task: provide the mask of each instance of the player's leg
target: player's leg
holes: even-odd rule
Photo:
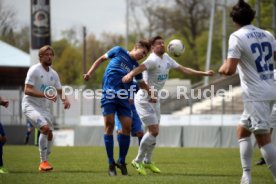
[[[254,121],[252,122],[254,129],[254,133],[259,147],[262,155],[265,160],[268,167],[272,174],[275,181],[276,183],[276,147],[271,142],[271,136],[270,132],[271,124],[270,125],[271,115],[272,114],[268,113],[272,111],[273,102],[267,101],[263,101],[265,102],[258,102],[257,108],[258,112],[256,112],[257,115],[256,122]]]
[[[28,144],[30,135],[32,133],[33,129],[33,127],[30,121],[28,119],[27,122],[27,129],[25,137],[24,144]]]
[[[251,163],[253,151],[253,146],[251,140],[251,132],[241,124],[237,126],[237,134],[239,146],[240,154],[240,159],[243,172],[241,182],[246,183],[246,182],[250,183],[251,181],[251,169],[252,165]]]
[[[126,157],[129,149],[130,141],[130,134],[132,122],[132,114],[130,106],[128,99],[120,99],[120,104],[117,109],[117,113],[120,121],[121,122],[122,130],[117,136],[119,147],[119,157],[117,162],[118,168],[120,168],[122,175],[128,175],[127,169],[126,166]]]
[[[114,115],[116,111],[116,104],[111,102],[109,103],[103,103],[103,99],[102,101],[102,110],[104,118],[104,140],[106,152],[108,160],[109,167],[108,168],[108,174],[111,176],[116,176],[117,174],[115,166],[116,168],[116,166],[114,158],[114,142],[113,138],[114,122]]]
[[[40,128],[41,135],[40,133],[39,139],[39,143],[40,159],[40,163],[39,170],[42,171],[49,171],[53,169],[53,167],[49,164],[48,159],[48,137],[51,132],[52,132],[49,126],[47,121],[45,119],[44,126],[43,124]]]
[[[4,130],[0,121],[0,174],[4,174],[8,173],[8,171],[5,167],[4,169],[3,156],[3,147],[6,141],[6,138]]]
[[[132,136],[136,136],[138,139],[138,145],[140,146],[141,141],[144,134],[144,132],[142,122],[138,114],[134,105],[133,103],[131,106],[131,107],[133,115],[132,120],[131,130],[131,134]]]

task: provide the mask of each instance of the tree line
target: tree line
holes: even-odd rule
[[[174,59],[185,66],[197,69],[204,70],[206,57],[210,16],[211,8],[211,0],[174,0],[170,1],[160,0],[143,0],[137,1],[133,0],[129,0],[129,24],[131,28],[128,37],[128,50],[132,48],[135,42],[141,38],[149,38],[156,35],[160,35],[164,37],[166,44],[171,40],[176,38],[182,40],[185,46],[185,53],[179,57]],[[80,85],[84,84],[88,87],[99,87],[105,67],[100,67],[97,71],[93,79],[85,83],[82,79],[83,40],[78,39],[77,31],[72,28],[62,32],[62,38],[56,40],[52,40],[52,45],[55,51],[55,59],[53,66],[59,74],[63,84]],[[30,26],[27,25],[16,31],[15,27],[16,23],[16,12],[10,7],[4,7],[2,0],[0,0],[0,39],[28,53],[30,48],[29,38]],[[120,34],[102,33],[101,37],[97,38],[93,33],[89,33],[86,38],[86,60],[87,69],[91,66],[94,61],[109,49],[115,45],[125,46],[125,33]],[[217,70],[223,60],[222,55],[222,15],[221,2],[218,2],[216,7],[215,26],[214,31],[211,64],[212,70]],[[261,0],[261,23],[260,27],[272,31],[272,10],[273,0]],[[188,76],[183,76],[177,73],[171,72],[169,78],[180,78],[191,79],[193,83],[201,81],[203,78]],[[228,15],[227,17],[227,38],[235,29]],[[256,0],[249,0],[249,3],[254,7]],[[226,9],[230,10],[233,4],[229,4]]]

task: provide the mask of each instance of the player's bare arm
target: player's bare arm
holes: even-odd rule
[[[62,101],[64,105],[64,109],[69,109],[71,105],[71,104],[67,96],[65,95],[63,90],[62,89],[58,89],[57,91],[59,96]]]
[[[25,84],[24,92],[25,94],[30,96],[42,98],[46,98],[54,102],[55,102],[57,98],[56,95],[50,96],[49,94],[42,92],[39,91],[35,89],[33,85],[27,84]]]
[[[122,80],[123,83],[128,83],[132,81],[134,76],[135,76],[141,73],[146,70],[146,66],[143,64],[140,65],[136,68],[123,77]]]
[[[101,64],[102,63],[107,60],[106,56],[104,55],[103,55],[97,59],[93,64],[87,73],[83,75],[84,80],[88,81],[94,73],[96,70]]]
[[[211,70],[205,72],[203,71],[198,71],[191,68],[185,67],[181,65],[180,66],[176,68],[176,70],[182,73],[190,75],[203,76],[213,76],[214,74],[215,73]]]
[[[232,75],[236,72],[237,66],[239,62],[239,59],[233,58],[230,58],[226,59],[222,66],[219,69],[219,73],[223,75]]]
[[[154,103],[158,102],[157,101],[157,95],[154,90],[154,88],[150,88],[145,82],[143,79],[142,81],[140,81],[138,82],[139,88],[144,90],[147,91],[147,92],[150,97],[150,98],[149,102]]]

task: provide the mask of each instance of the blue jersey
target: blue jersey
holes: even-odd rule
[[[104,96],[107,92],[107,91],[112,93],[114,94],[118,94],[118,91],[122,89],[128,90],[133,83],[134,82],[127,83],[123,83],[122,80],[123,77],[139,65],[137,61],[132,59],[127,51],[121,47],[117,46],[116,46],[109,50],[106,54],[107,58],[111,59],[105,71],[102,83],[103,89],[103,94]],[[142,80],[142,74],[140,74],[135,77],[136,81]]]

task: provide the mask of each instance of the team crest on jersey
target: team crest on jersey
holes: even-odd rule
[[[41,75],[40,78],[43,78],[43,75]]]
[[[50,78],[50,81],[53,81],[54,79],[52,75]]]

